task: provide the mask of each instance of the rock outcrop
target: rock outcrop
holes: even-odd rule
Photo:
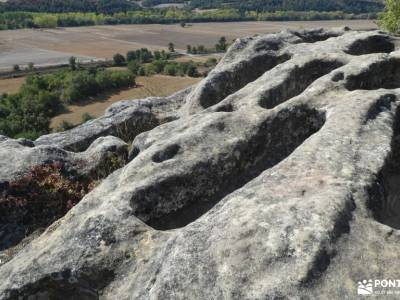
[[[0,267],[0,299],[213,299],[356,299],[358,281],[371,278],[400,278],[398,264],[400,245],[400,53],[395,51],[393,38],[380,31],[357,32],[346,29],[334,30],[292,31],[237,40],[216,68],[195,87],[171,97],[124,102],[109,109],[105,116],[67,132],[45,136],[35,141],[11,141],[20,152],[41,153],[42,149],[58,149],[44,154],[66,157],[84,156],[90,143],[98,137],[111,134],[128,142],[133,140],[127,164],[109,175],[64,216],[14,252]],[[9,167],[1,161],[1,174],[12,173]],[[30,165],[28,157],[21,154],[20,166]]]

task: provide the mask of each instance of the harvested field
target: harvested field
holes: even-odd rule
[[[17,77],[19,78],[1,79],[0,82],[0,94],[5,93],[13,93],[17,92],[25,80],[25,77]]]
[[[237,22],[215,23],[193,23],[183,29],[179,24],[167,25],[152,24],[148,25],[123,25],[82,27],[39,30],[29,29],[0,31],[0,68],[10,67],[14,64],[22,64],[33,61],[36,65],[63,63],[72,55],[79,57],[83,60],[98,59],[111,59],[114,54],[118,52],[125,54],[128,50],[144,47],[155,49],[165,48],[169,42],[173,42],[178,50],[185,51],[188,44],[195,45],[203,45],[211,48],[221,36],[226,36],[228,42],[238,37],[259,34],[277,32],[287,28],[307,28],[348,26],[354,29],[366,29],[377,28],[372,20],[338,20],[336,21],[307,21],[279,22]]]
[[[139,99],[151,96],[167,96],[172,94],[177,91],[196,83],[201,80],[201,78],[181,77],[176,77],[161,75],[156,75],[149,77],[137,77],[136,80],[138,87],[128,89],[117,92],[112,92],[100,95],[91,99],[87,103],[83,103],[80,105],[72,105],[68,107],[68,111],[52,119],[51,127],[56,129],[64,120],[73,124],[79,124],[82,120],[82,114],[87,113],[95,117],[103,115],[105,110],[112,104],[121,100]]]

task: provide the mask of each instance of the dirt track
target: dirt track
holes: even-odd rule
[[[277,32],[287,28],[307,28],[348,26],[354,29],[366,29],[377,28],[373,21],[363,20],[340,20],[336,21],[282,22],[242,22],[220,23],[194,23],[183,29],[179,24],[169,25],[133,25],[99,26],[52,29],[46,30],[35,30],[31,29],[0,31],[0,68],[10,67],[14,64],[25,64],[33,61],[36,65],[43,64],[50,64],[65,63],[72,54],[83,60],[100,59],[110,59],[116,52],[125,53],[129,50],[144,47],[155,49],[165,48],[169,42],[173,42],[178,49],[185,50],[188,44],[197,45],[202,44],[211,48],[221,36],[226,36],[229,41],[235,38],[250,35]]]

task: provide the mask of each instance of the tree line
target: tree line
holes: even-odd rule
[[[191,54],[201,54],[218,53],[222,53],[227,51],[228,45],[225,37],[224,36],[219,39],[214,48],[207,48],[203,45],[199,45],[195,46],[191,45],[187,45],[186,53]]]
[[[145,76],[150,76],[156,74],[162,74],[172,76],[180,76],[199,77],[201,75],[197,67],[203,63],[195,63],[192,61],[184,62],[170,61],[171,55],[174,51],[174,45],[170,42],[169,47],[170,52],[163,51],[156,51],[152,52],[146,48],[142,48],[137,50],[127,52],[126,57],[118,53],[114,55],[113,62],[115,66],[127,66],[128,70],[134,75]],[[206,67],[210,67],[216,64],[216,60],[209,60],[203,64]]]
[[[277,11],[341,11],[355,13],[377,12],[382,10],[384,6],[383,1],[375,0],[349,0],[345,1],[339,0],[272,0],[269,1],[261,0],[244,1],[240,0],[232,0],[228,1],[224,0],[191,0],[189,4],[191,8],[201,8],[205,9],[216,8],[225,8],[227,7],[239,9],[241,11],[272,12]]]
[[[249,11],[243,12],[238,9],[220,9],[209,11],[202,11],[198,12],[182,9],[170,8],[168,9],[151,9],[104,14],[100,13],[85,13],[81,12],[59,13],[23,12],[0,12],[0,29],[39,28],[70,27],[79,26],[102,25],[129,24],[167,24],[193,22],[219,22],[240,21],[295,20],[355,19],[376,18],[376,13],[362,14],[352,14],[339,11],[325,12],[320,12],[310,11],[306,12],[296,11],[285,11],[265,12]]]

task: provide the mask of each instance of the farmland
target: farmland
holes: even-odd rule
[[[188,44],[212,47],[221,36],[225,36],[228,41],[240,37],[251,35],[277,32],[287,28],[297,29],[302,28],[349,26],[353,29],[367,29],[376,28],[376,24],[370,20],[339,20],[335,21],[304,21],[282,22],[245,22],[223,23],[200,23],[190,24],[184,28],[177,24],[171,25],[126,25],[77,27],[54,29],[29,29],[0,31],[0,68],[9,68],[16,64],[26,64],[31,61],[37,65],[47,65],[67,62],[70,56],[76,56],[82,61],[101,59],[111,59],[114,54],[119,52],[124,54],[129,50],[145,47],[152,49],[166,49],[169,42],[174,43],[177,49],[183,52]]]
[[[79,61],[100,60],[110,60],[115,53],[126,54],[127,51],[145,47],[154,50],[167,49],[168,43],[172,42],[178,52],[185,53],[187,45],[197,46],[201,45],[212,48],[221,36],[225,36],[229,42],[238,37],[277,32],[286,28],[295,29],[307,28],[349,26],[354,29],[369,29],[376,28],[375,22],[364,20],[351,21],[273,22],[208,23],[197,23],[182,27],[178,25],[134,25],[98,26],[40,30],[27,29],[8,31],[0,31],[0,69],[6,70],[12,68],[14,64],[18,64],[22,67],[32,61],[36,66],[67,63],[71,56],[77,57]],[[53,118],[50,125],[53,129],[58,127],[65,121],[74,125],[82,122],[82,114],[88,114],[94,117],[100,116],[112,104],[123,99],[138,99],[150,96],[166,96],[197,82],[202,78],[177,77],[161,75],[155,75],[148,77],[139,76],[136,81],[138,86],[120,90],[110,90],[81,102],[67,105],[65,111]],[[24,81],[24,77],[0,80],[0,93],[16,93]],[[177,61],[205,61],[210,55],[187,55],[178,57]]]

